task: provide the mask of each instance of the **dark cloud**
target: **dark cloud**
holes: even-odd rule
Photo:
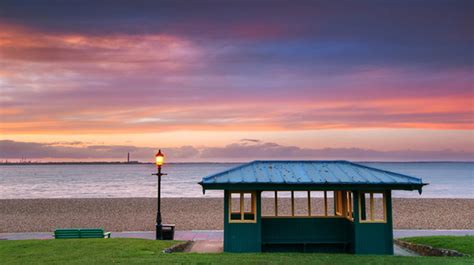
[[[103,0],[92,1],[22,0],[1,0],[0,5],[0,108],[1,134],[12,135],[16,133],[39,134],[69,133],[78,134],[146,132],[185,130],[202,131],[308,130],[334,128],[423,128],[439,130],[472,128],[472,87],[474,2],[469,0],[397,1],[393,0],[333,1],[231,1],[203,0],[199,1]],[[249,140],[221,148],[197,148],[190,146],[173,149],[178,158],[204,159],[257,154],[261,157],[286,153],[304,157],[320,156],[317,151]],[[145,159],[155,151],[131,146],[93,146],[87,143],[82,145],[62,144],[32,144],[32,157],[48,155],[53,158],[70,157],[75,159],[118,158],[130,150]],[[385,155],[365,150],[373,157]],[[355,154],[355,150],[346,150],[347,154]],[[331,153],[326,149],[321,157]],[[396,158],[393,151],[387,157]],[[357,155],[365,156],[361,149]]]
[[[245,139],[240,139],[241,144],[242,143],[247,143],[245,142],[250,143],[259,143],[262,141],[258,139],[254,139],[244,138]]]
[[[439,150],[435,151],[405,150],[381,151],[358,148],[325,148],[321,149],[303,148],[258,141],[242,141],[222,147],[200,147],[186,146],[175,148],[162,148],[168,160],[173,162],[186,161],[246,161],[258,159],[343,159],[361,161],[474,161],[474,153],[469,151]],[[128,146],[118,146],[102,145],[78,147],[66,147],[43,143],[19,142],[8,140],[0,140],[0,159],[8,159],[12,160],[24,158],[31,160],[55,159],[60,160],[124,160],[129,151],[134,159],[145,161],[150,161],[156,151],[155,148]]]
[[[51,145],[72,145],[70,146],[84,145],[91,144],[87,142],[77,141],[59,141],[57,142],[52,142],[48,144]]]
[[[435,66],[447,65],[461,67],[469,66],[474,59],[472,53],[474,18],[474,3],[468,0],[450,1],[437,0],[429,1],[377,1],[373,0],[357,1],[211,1],[73,1],[30,0],[20,1],[6,0],[0,2],[0,22],[21,25],[52,33],[72,33],[100,35],[129,34],[135,35],[152,34],[165,34],[178,35],[213,48],[219,46],[238,47],[238,53],[218,56],[220,62],[240,60],[261,60],[291,64],[295,61],[316,64],[338,63],[347,65],[416,64]],[[31,49],[31,56],[41,58],[44,54]],[[71,57],[60,52],[55,57],[63,59]],[[77,54],[78,59],[88,57]]]

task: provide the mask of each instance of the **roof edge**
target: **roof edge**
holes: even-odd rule
[[[227,170],[216,173],[203,177],[201,182],[202,182],[207,179],[211,178],[237,170],[245,166],[248,166],[252,164],[259,163],[274,163],[278,162],[297,163],[312,163],[316,161],[318,162],[333,163],[342,163],[340,162],[350,163],[352,163],[346,160],[253,160],[253,161],[245,163],[242,164],[228,169]]]
[[[413,188],[411,190],[420,189],[429,183],[423,183],[422,178],[407,175],[377,168],[364,165],[358,163],[352,162],[345,160],[255,160],[250,162],[239,165],[217,173],[212,174],[202,178],[198,183],[200,185],[205,189],[209,187],[214,187],[218,186],[227,187],[231,187],[237,185],[247,185],[250,183],[206,183],[206,182],[218,177],[240,169],[244,167],[250,166],[257,163],[308,163],[320,162],[327,163],[342,163],[366,169],[399,176],[403,178],[409,179],[414,181],[414,183],[386,183],[382,184],[354,183],[327,183],[322,186],[338,186],[342,185],[346,186],[350,185],[351,186],[368,185],[371,187],[381,186],[406,187],[412,187],[416,186],[419,188]],[[280,185],[275,183],[259,183],[259,185]],[[300,183],[306,185],[318,186],[322,184]],[[296,183],[291,183],[291,185],[301,185]],[[289,183],[283,183],[284,186]]]
[[[381,172],[389,174],[392,174],[418,181],[422,184],[423,184],[422,178],[407,175],[391,171],[381,169],[364,165],[358,163],[347,161],[343,161],[346,163],[364,168]],[[426,183],[425,185],[427,185]]]
[[[245,166],[251,165],[252,164],[258,161],[256,160],[251,162],[245,163],[244,163],[240,165],[227,169],[227,170],[212,174],[202,178],[202,180],[198,183],[200,184],[204,182],[205,180],[216,177],[216,176],[228,173],[239,169]]]
[[[277,184],[266,183],[264,184],[260,183],[256,184],[250,183],[205,183],[199,182],[203,189],[204,190],[224,190],[228,189],[245,190],[250,190],[271,191],[276,190],[285,191],[296,190],[305,191],[310,190],[314,191],[333,190],[337,188],[336,190],[358,190],[416,190],[421,191],[424,186],[428,185],[427,183],[399,184],[394,183],[386,184],[371,184],[363,183],[357,184],[353,183],[313,184],[305,184],[301,183],[297,184],[289,184],[285,183]]]

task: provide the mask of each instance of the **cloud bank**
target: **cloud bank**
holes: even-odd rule
[[[359,161],[474,161],[474,152],[470,151],[439,150],[435,151],[405,150],[381,151],[357,148],[330,148],[316,149],[282,145],[275,143],[263,142],[256,139],[242,139],[244,140],[221,147],[204,147],[184,146],[176,148],[162,148],[169,162],[198,162],[202,161],[213,162],[243,162],[258,159],[321,159],[325,160],[340,159]],[[153,161],[156,148],[128,146],[92,145],[79,146],[78,142],[68,146],[59,146],[55,143],[43,143],[19,142],[3,139],[0,143],[0,159],[13,161],[25,158],[26,160],[39,161],[124,161],[129,151],[133,159],[148,162]]]
[[[6,0],[0,2],[0,88],[1,121],[0,134],[98,133],[106,134],[118,131],[134,133],[145,132],[187,130],[300,130],[338,128],[421,128],[466,130],[473,128],[472,101],[473,28],[472,1],[404,1],[224,1],[91,1]]]
[[[294,1],[136,0],[61,1],[51,0],[1,0],[0,6],[0,131],[3,157],[9,158],[97,160],[123,158],[128,151],[137,159],[147,161],[155,151],[140,147],[154,142],[160,134],[168,134],[169,146],[180,146],[186,136],[186,146],[166,149],[177,161],[232,160],[248,160],[256,158],[276,158],[380,160],[435,160],[470,159],[473,137],[468,135],[474,128],[474,92],[473,88],[474,36],[473,0],[391,1],[364,0],[356,1]],[[361,135],[365,129],[372,132],[359,137],[364,143],[353,148],[350,142],[345,149],[314,149],[317,132],[331,134],[336,130],[344,131],[346,135]],[[399,150],[390,151],[365,150],[364,146],[388,150],[385,138],[389,138],[392,147],[400,142]],[[329,139],[327,146],[341,146],[337,136]],[[56,143],[44,143],[45,139],[62,139]],[[138,146],[119,145],[128,141]],[[96,139],[107,139],[99,146]],[[72,143],[81,138],[87,143]],[[207,139],[203,148],[199,139]],[[269,134],[279,135],[267,140]],[[239,137],[249,140],[235,142]]]

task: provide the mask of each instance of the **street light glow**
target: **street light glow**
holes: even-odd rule
[[[164,156],[161,152],[161,150],[159,150],[157,154],[155,156],[156,162],[155,162],[158,167],[162,166],[164,162]]]

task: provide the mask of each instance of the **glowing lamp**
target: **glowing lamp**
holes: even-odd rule
[[[164,156],[161,152],[161,150],[159,150],[157,154],[156,153],[155,158],[156,162],[155,162],[158,167],[161,167],[163,165],[164,161]]]

